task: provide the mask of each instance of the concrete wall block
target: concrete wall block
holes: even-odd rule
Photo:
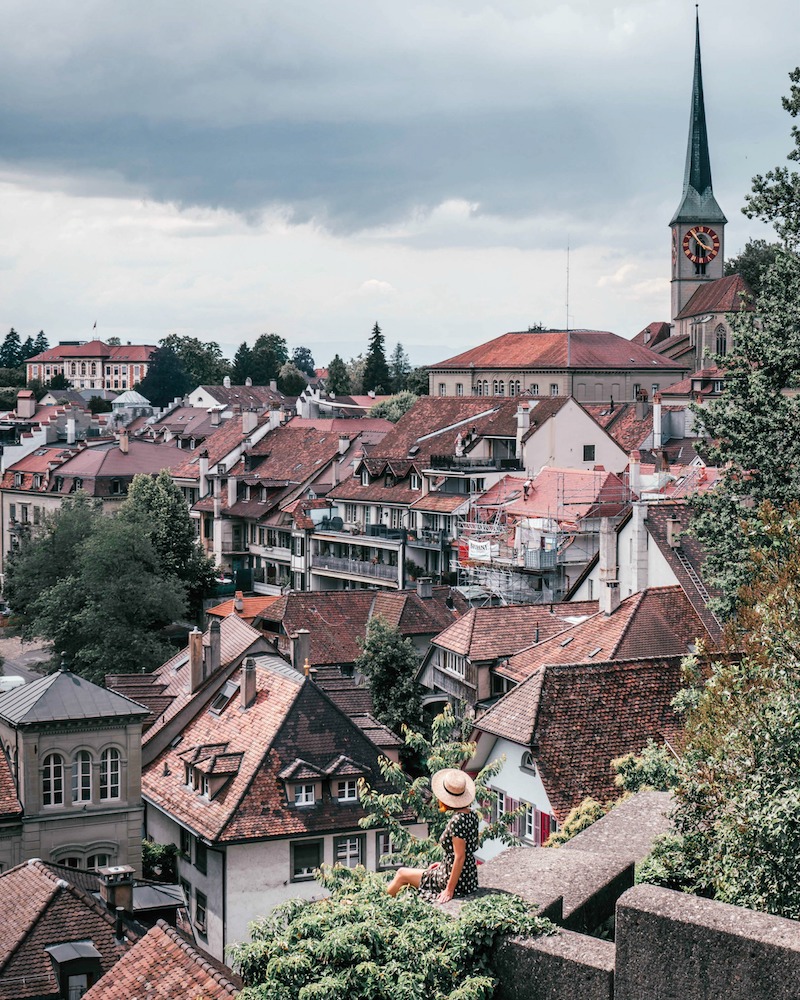
[[[556,934],[534,939],[508,939],[499,946],[496,953],[496,964],[499,980],[497,1000],[613,1000],[614,958],[614,945],[610,942],[588,937],[561,929]]]
[[[616,967],[615,1000],[640,1000],[648,996],[660,1000],[768,1000],[798,1000],[800,988],[800,923],[654,886],[639,885],[625,893],[618,902],[616,918]]]

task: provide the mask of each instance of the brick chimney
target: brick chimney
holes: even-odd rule
[[[348,450],[350,446],[350,440],[348,434],[340,434],[338,440],[338,454],[341,456],[345,455]]]
[[[119,433],[119,449],[121,453],[126,454],[129,452],[129,436],[126,428],[122,428]]]
[[[208,663],[208,668],[207,675],[212,675],[219,670],[221,663],[221,624],[216,618],[211,624],[209,630]]]
[[[243,711],[249,708],[256,696],[256,671],[255,662],[252,657],[247,657],[242,668],[242,677],[240,687],[240,706]]]
[[[195,693],[201,685],[203,680],[203,659],[202,634],[196,626],[189,634],[189,693]]]
[[[129,915],[133,915],[133,882],[134,868],[128,865],[119,865],[100,868],[98,873],[100,877],[100,895],[103,902],[109,911],[116,913],[119,908]]]

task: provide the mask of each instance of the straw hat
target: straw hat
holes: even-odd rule
[[[475,784],[471,777],[462,770],[454,768],[446,768],[435,773],[431,779],[431,786],[435,797],[447,807],[457,809],[469,805],[475,797]]]

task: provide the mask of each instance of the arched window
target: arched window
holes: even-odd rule
[[[55,753],[51,753],[46,756],[43,763],[42,790],[42,801],[44,806],[62,805],[64,801],[64,761],[62,755]]]
[[[96,373],[97,366],[95,362],[92,362],[90,368],[90,372],[91,376],[95,376],[97,372]]]
[[[87,372],[86,362],[82,362],[80,368],[80,372],[81,376],[85,376]]]
[[[91,801],[91,782],[92,760],[91,755],[87,750],[77,752],[73,760],[72,767],[72,802],[86,802]]]
[[[719,324],[716,329],[715,333],[716,341],[716,354],[723,356],[727,354],[727,331],[724,324]]]
[[[505,396],[505,384],[503,380],[500,380],[498,383],[497,394],[501,396]]]
[[[91,870],[96,870],[111,865],[111,855],[107,853],[99,853],[97,854],[89,855],[86,860],[85,865],[86,869]]]
[[[493,380],[492,383],[492,394],[496,396],[498,393],[498,384],[497,380]]]
[[[488,397],[489,393],[489,381],[484,379],[483,384],[483,395]]]
[[[475,385],[475,393],[479,396],[483,395],[482,394],[482,384],[479,380]]]
[[[100,781],[100,799],[116,799],[120,797],[120,753],[116,748],[104,750],[101,756]]]

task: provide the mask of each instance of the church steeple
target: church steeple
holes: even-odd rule
[[[703,91],[699,23],[699,12],[696,18],[696,41],[689,132],[682,199],[670,225],[683,222],[723,224],[727,221],[713,194],[709,151]]]

